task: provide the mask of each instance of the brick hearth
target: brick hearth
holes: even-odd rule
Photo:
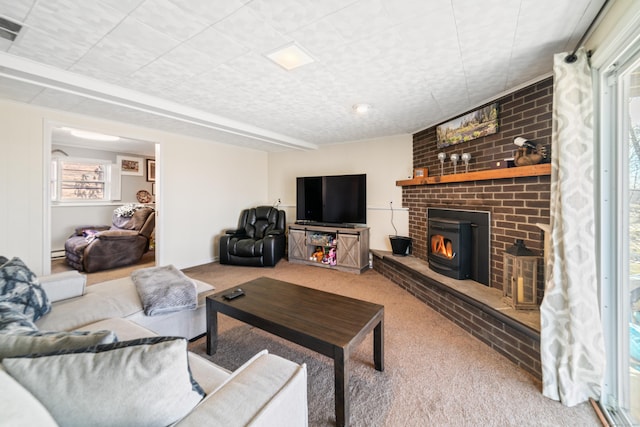
[[[538,311],[518,311],[506,306],[502,300],[502,291],[468,280],[455,280],[434,272],[428,268],[427,262],[411,256],[405,257],[393,255],[389,252],[372,250],[374,270],[409,292],[427,305],[482,341],[537,378],[541,380],[540,349],[540,320]]]

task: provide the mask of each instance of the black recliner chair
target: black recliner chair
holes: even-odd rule
[[[275,266],[285,253],[286,239],[285,231],[286,223],[286,216],[284,211],[270,206],[259,206],[259,207],[243,210],[240,215],[237,228],[232,230],[226,230],[226,234],[220,239],[220,263],[247,266]]]

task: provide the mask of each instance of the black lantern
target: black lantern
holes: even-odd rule
[[[506,301],[515,309],[522,309],[529,310],[538,308],[537,301],[537,283],[538,257],[530,250],[525,245],[523,240],[517,239],[513,245],[505,251],[503,260],[504,270],[504,280],[503,295]]]

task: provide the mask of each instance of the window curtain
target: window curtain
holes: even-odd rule
[[[541,321],[541,358],[544,395],[571,407],[592,398],[599,399],[604,375],[605,354],[599,304],[596,264],[595,184],[594,177],[593,98],[591,73],[586,53],[581,49],[576,53],[577,59],[573,64],[565,62],[566,53],[554,55],[554,95],[553,100],[550,246],[551,252],[548,257],[545,293],[540,309]]]

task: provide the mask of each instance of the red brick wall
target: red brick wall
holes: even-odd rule
[[[490,211],[491,217],[490,287],[503,288],[503,252],[517,239],[523,239],[528,247],[541,255],[543,251],[543,232],[534,224],[539,223],[549,224],[550,176],[541,176],[455,183],[403,187],[403,206],[409,209],[409,233],[413,240],[413,252],[415,256],[426,260],[427,207]],[[440,175],[440,163],[436,155],[442,151],[447,154],[444,175],[453,173],[453,166],[449,157],[453,153],[460,155],[464,152],[472,154],[469,172],[490,169],[492,162],[512,157],[516,147],[512,140],[518,135],[539,143],[551,144],[553,78],[548,78],[499,99],[499,130],[496,134],[441,149],[437,149],[435,126],[415,134],[413,141],[413,167],[427,167],[429,175]],[[540,300],[543,290],[543,282],[541,276],[538,287]],[[458,173],[465,171],[461,160],[457,169]]]

